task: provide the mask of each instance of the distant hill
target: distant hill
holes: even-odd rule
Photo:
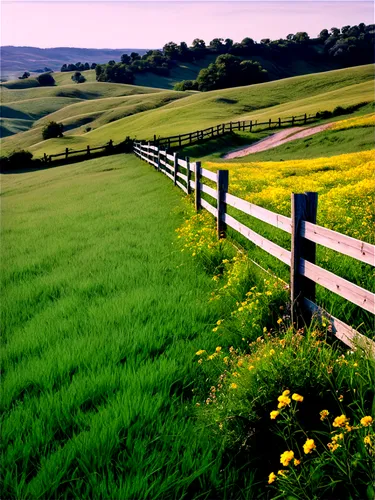
[[[94,49],[67,47],[60,47],[43,49],[35,47],[4,46],[0,47],[1,59],[1,77],[2,81],[16,78],[26,71],[32,73],[38,70],[46,67],[50,68],[54,71],[59,71],[61,67],[64,63],[86,62],[93,63],[106,63],[112,59],[119,61],[122,54],[126,53],[137,52],[141,55],[148,51],[145,49],[132,48],[114,49]]]

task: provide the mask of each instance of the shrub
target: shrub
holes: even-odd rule
[[[0,161],[0,166],[1,164],[0,170],[1,172],[8,171],[16,170],[25,169],[29,168],[35,164],[36,165],[38,161],[32,160],[33,154],[26,150],[20,150],[18,151],[14,151],[7,157],[2,157]]]
[[[28,72],[24,72],[22,76],[19,77],[19,79],[28,79],[30,77],[30,73]]]
[[[46,140],[52,138],[63,137],[63,124],[54,122],[55,121],[51,121],[43,128],[42,135],[44,140]]]
[[[79,83],[83,83],[87,80],[86,79],[81,73],[82,72],[76,71],[71,77],[72,81],[78,84]]]
[[[194,90],[198,90],[198,85],[196,81],[194,80],[184,80],[175,84],[174,89],[176,91],[183,91]]]
[[[55,80],[54,79],[50,73],[43,73],[36,78],[40,85],[43,86],[52,86],[55,84]]]

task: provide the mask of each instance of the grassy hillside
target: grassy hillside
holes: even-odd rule
[[[40,85],[36,78],[37,78],[37,74],[27,79],[19,79],[11,80],[4,82],[0,84],[0,88],[5,88],[11,90],[22,89],[26,89],[31,88],[40,87]],[[58,86],[67,85],[72,85],[73,83],[71,79],[72,75],[76,72],[72,71],[73,72],[53,72],[52,75],[55,80],[55,84]],[[95,76],[95,70],[89,70],[85,71],[80,71],[86,79],[86,83],[91,83],[96,81]]]
[[[2,260],[3,303],[1,308],[4,346],[2,352],[3,404],[2,441],[6,450],[2,457],[2,498],[31,498],[61,495],[89,498],[108,491],[111,498],[146,498],[173,493],[180,498],[199,476],[206,485],[213,469],[218,471],[221,459],[208,445],[207,438],[191,416],[194,410],[185,408],[192,395],[190,383],[198,376],[198,365],[193,363],[195,347],[213,326],[216,306],[207,304],[213,281],[191,259],[172,246],[178,242],[174,230],[182,221],[186,206],[172,183],[132,156],[119,156],[91,161],[72,166],[19,175],[3,176],[3,231],[2,250],[8,257]],[[211,486],[223,484],[223,480],[218,473]]]
[[[191,95],[154,110],[148,111],[107,124],[82,136],[69,134],[65,138],[47,141],[31,148],[36,155],[59,152],[66,147],[78,147],[83,144],[100,145],[111,139],[117,142],[127,135],[141,139],[152,138],[154,133],[161,136],[166,136],[200,129],[230,120],[284,117],[304,113],[314,113],[323,109],[331,110],[340,105],[354,104],[365,101],[373,101],[373,65],[366,66],[276,81],[263,84]],[[9,139],[3,142],[4,148],[8,149],[10,145]]]

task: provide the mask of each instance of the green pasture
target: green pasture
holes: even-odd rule
[[[60,139],[52,139],[30,149],[37,156],[45,153],[58,153],[66,147],[78,148],[87,143],[93,146],[101,145],[111,139],[118,143],[127,135],[141,139],[152,139],[154,134],[161,136],[173,135],[201,129],[232,120],[254,119],[265,120],[305,113],[315,113],[320,110],[332,110],[338,105],[344,106],[373,101],[373,65],[293,78],[257,85],[190,95],[159,108],[148,111],[107,124],[82,136],[76,135]]]
[[[121,155],[68,166],[22,174],[3,175],[2,253],[2,275],[3,297],[1,310],[3,329],[2,364],[2,498],[180,498],[198,493],[214,496],[236,479],[238,472],[232,471],[231,476],[221,474],[220,443],[210,443],[209,436],[193,419],[192,390],[199,379],[199,366],[194,361],[197,344],[216,346],[211,330],[218,316],[217,305],[208,302],[213,281],[195,262],[177,246],[176,227],[182,223],[187,206],[170,181],[131,155]]]

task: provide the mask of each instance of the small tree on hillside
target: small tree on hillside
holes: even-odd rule
[[[76,71],[72,76],[71,79],[76,83],[83,83],[87,80],[86,79],[80,72]]]
[[[51,86],[55,84],[55,81],[51,74],[47,73],[43,73],[36,78],[40,85],[43,86]]]
[[[51,121],[43,128],[42,135],[44,140],[51,139],[49,138],[54,138],[63,137],[63,124],[54,122],[55,121]]]
[[[19,79],[26,79],[30,77],[30,73],[28,72],[24,72],[22,76],[19,77]]]

